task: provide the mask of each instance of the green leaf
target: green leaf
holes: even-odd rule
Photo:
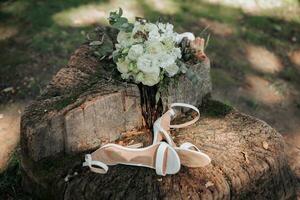
[[[112,41],[111,40],[107,35],[103,35],[102,40],[100,41],[93,41],[89,43],[92,47],[94,51],[94,55],[98,56],[99,57],[107,56],[111,54],[112,54],[113,50],[114,50],[114,46]]]
[[[104,42],[98,41],[93,41],[88,44],[91,46],[97,46],[102,44]]]
[[[133,27],[133,24],[128,22],[128,19],[124,17],[122,17],[123,13],[123,11],[120,7],[119,10],[120,11],[111,12],[109,18],[108,18],[110,25],[117,29],[121,31],[129,32],[132,31]]]

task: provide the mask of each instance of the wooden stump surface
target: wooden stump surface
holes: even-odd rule
[[[50,193],[54,199],[293,199],[295,192],[295,181],[285,158],[284,145],[281,135],[264,122],[255,118],[245,115],[218,102],[209,100],[201,107],[202,117],[197,123],[185,129],[176,130],[172,132],[178,145],[184,142],[191,142],[195,144],[212,158],[212,162],[209,166],[202,168],[192,168],[182,167],[178,174],[164,177],[157,176],[154,170],[145,168],[125,166],[120,165],[109,168],[108,173],[103,175],[93,173],[81,166],[83,159],[83,154],[68,156],[59,156],[36,162],[24,160],[24,169],[26,173],[26,185],[34,192],[39,191],[39,194]],[[144,131],[143,133],[121,139],[127,141],[144,142],[145,146],[151,142],[151,132]],[[68,175],[75,172],[79,173],[67,182],[63,179]],[[187,118],[183,116],[182,120]]]
[[[285,158],[284,143],[281,135],[263,121],[240,113],[234,109],[223,104],[204,97],[210,94],[209,62],[200,63],[199,72],[204,78],[198,92],[192,95],[201,98],[194,101],[198,104],[202,103],[200,108],[201,118],[197,123],[185,129],[176,130],[172,132],[175,142],[179,145],[184,142],[192,142],[212,158],[212,162],[209,166],[202,168],[192,168],[182,167],[179,173],[175,175],[163,177],[155,175],[155,170],[140,167],[120,166],[110,167],[108,173],[104,175],[92,173],[87,169],[81,167],[85,153],[91,152],[107,142],[114,142],[125,145],[134,142],[143,142],[145,146],[150,145],[152,138],[151,130],[145,129],[145,121],[139,88],[134,84],[125,83],[113,77],[113,68],[106,60],[100,61],[91,56],[88,45],[83,45],[72,55],[67,66],[60,70],[40,96],[26,108],[21,123],[21,138],[23,185],[27,191],[43,199],[152,199],[293,199],[295,194],[295,182]],[[187,120],[190,115],[183,115],[179,120]],[[187,96],[187,101],[192,100],[184,91],[182,97]],[[173,99],[167,99],[168,104]],[[68,175],[69,181],[64,180]],[[196,87],[189,92],[195,91]]]

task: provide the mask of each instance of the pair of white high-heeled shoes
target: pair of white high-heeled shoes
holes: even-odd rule
[[[155,121],[153,128],[154,137],[153,140],[153,144],[147,147],[141,148],[137,148],[138,145],[125,147],[120,145],[110,143],[103,146],[91,154],[86,154],[83,166],[88,166],[92,172],[105,174],[108,170],[108,166],[120,164],[126,165],[146,167],[155,169],[157,174],[164,176],[168,174],[175,174],[180,170],[181,164],[188,167],[202,167],[208,165],[211,160],[209,156],[202,152],[194,145],[188,142],[184,143],[178,147],[177,147],[170,135],[170,128],[182,128],[190,125],[196,122],[200,118],[200,113],[198,109],[192,105],[181,103],[173,103],[168,111]],[[174,107],[183,107],[192,109],[197,112],[197,117],[190,121],[179,125],[170,125],[171,121],[175,116]]]

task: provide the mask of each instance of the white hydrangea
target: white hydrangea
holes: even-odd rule
[[[180,49],[177,45],[177,41],[180,40],[179,34],[173,31],[173,25],[168,23],[142,23],[138,21],[134,23],[133,31],[129,32],[120,31],[118,34],[117,39],[116,49],[113,55],[117,57],[117,61],[116,62],[118,71],[120,72],[123,79],[132,79],[137,83],[141,83],[145,85],[152,86],[160,82],[164,76],[172,77],[181,72],[175,61],[181,58],[182,54]]]

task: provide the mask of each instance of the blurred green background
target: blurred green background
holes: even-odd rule
[[[188,0],[184,1],[176,0],[105,0],[101,1],[81,0],[70,0],[66,1],[54,0],[49,1],[37,0],[1,0],[0,5],[0,171],[4,170],[11,161],[7,170],[0,175],[0,194],[0,198],[11,199],[29,198],[21,191],[19,173],[19,163],[16,149],[19,138],[19,122],[22,111],[27,103],[39,94],[41,90],[58,70],[65,65],[72,52],[85,41],[85,35],[97,25],[107,25],[106,19],[110,11],[122,7],[126,16],[132,19],[136,16],[141,16],[147,18],[151,21],[156,21],[160,16],[175,24],[175,30],[179,32],[189,31],[203,37],[211,36],[206,52],[211,61],[211,73],[213,84],[213,98],[218,99],[247,113],[265,120],[279,131],[286,139],[291,165],[296,174],[300,175],[300,59],[300,0]]]

